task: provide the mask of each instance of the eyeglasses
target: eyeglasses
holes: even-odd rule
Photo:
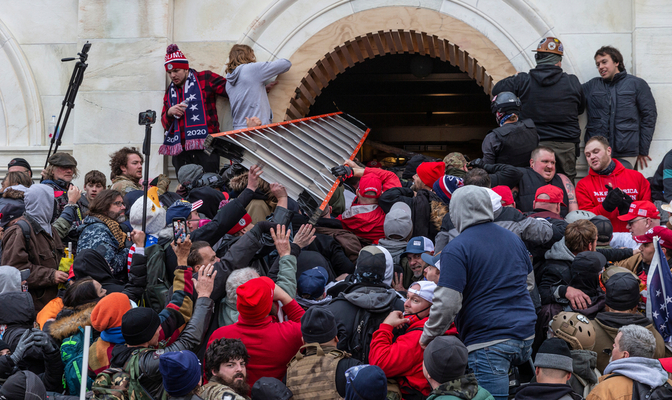
[[[122,201],[115,201],[117,202],[113,202],[112,204],[118,207],[124,206],[124,202]]]
[[[626,226],[630,226],[634,224],[636,222],[641,220],[645,220],[647,218],[643,218],[644,217],[640,218],[636,218],[632,220],[627,222]]]

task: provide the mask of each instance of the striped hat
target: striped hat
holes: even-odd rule
[[[170,71],[174,69],[189,69],[189,63],[183,53],[181,52],[176,44],[172,44],[167,47],[164,64],[166,71]]]
[[[450,175],[444,175],[436,181],[433,185],[433,190],[444,203],[447,204],[449,203],[453,192],[464,185],[463,179]]]

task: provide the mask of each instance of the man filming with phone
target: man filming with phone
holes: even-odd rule
[[[165,93],[161,121],[164,128],[164,142],[159,150],[159,154],[172,156],[172,162],[176,172],[185,164],[198,164],[203,166],[205,172],[219,172],[219,156],[215,154],[207,155],[204,151],[204,141],[208,134],[216,133],[220,131],[216,107],[216,96],[227,96],[225,87],[226,83],[225,78],[209,70],[197,71],[189,68],[189,61],[174,43],[167,48],[164,65],[167,74],[171,81]]]

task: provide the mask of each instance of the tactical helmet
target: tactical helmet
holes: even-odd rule
[[[555,315],[550,323],[550,327],[556,337],[563,339],[570,345],[572,350],[591,350],[594,348],[596,336],[594,328],[591,321],[584,315],[576,312],[561,312]]]
[[[558,55],[563,56],[564,49],[563,45],[557,38],[553,37],[546,37],[541,40],[538,45],[536,50],[532,50],[534,52],[553,53]]]
[[[508,114],[513,111],[517,112],[520,111],[521,105],[521,101],[514,93],[510,92],[502,92],[492,98],[491,107],[491,111],[495,114],[499,113]]]

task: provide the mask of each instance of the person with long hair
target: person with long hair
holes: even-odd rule
[[[226,91],[230,99],[234,129],[242,129],[250,126],[270,124],[273,117],[267,93],[277,82],[266,85],[265,82],[277,75],[288,71],[292,63],[286,59],[279,59],[269,62],[257,62],[254,51],[248,45],[236,44],[231,49],[229,55],[229,62],[226,69],[227,75]]]

